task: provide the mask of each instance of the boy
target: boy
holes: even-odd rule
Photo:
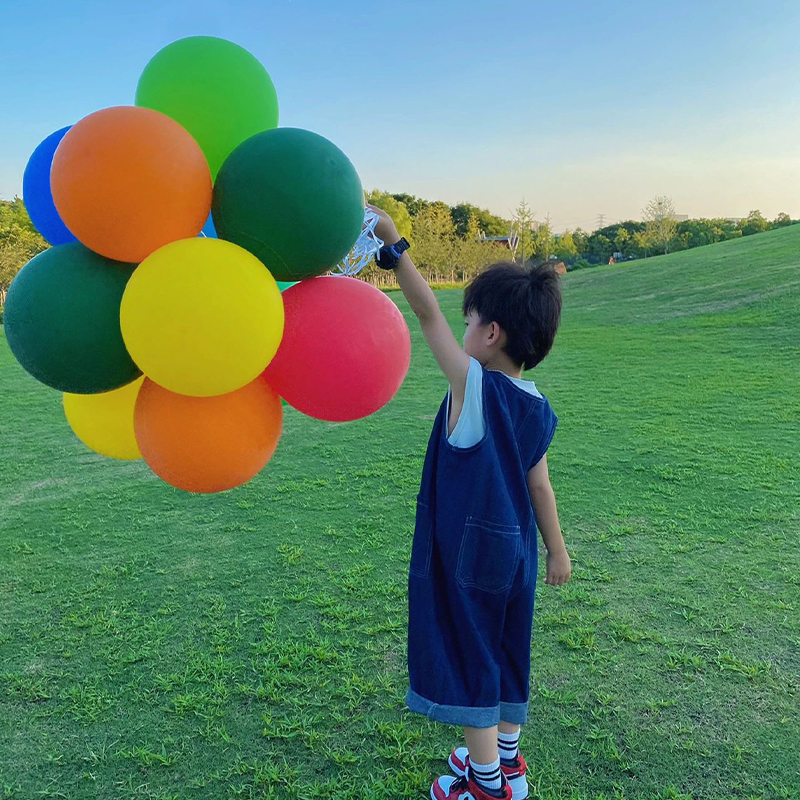
[[[420,323],[425,338],[451,387],[433,426],[423,471],[409,573],[408,708],[442,722],[464,726],[467,747],[453,750],[448,763],[458,777],[440,776],[431,787],[432,800],[521,800],[527,796],[526,765],[518,749],[520,725],[527,720],[532,622],[537,562],[537,524],[547,551],[546,584],[561,585],[570,578],[571,564],[562,537],[545,454],[558,422],[546,399],[520,373],[538,364],[551,349],[560,318],[561,300],[558,279],[551,265],[528,269],[502,262],[481,273],[466,289],[463,307],[466,325],[463,349],[459,346],[429,286],[413,264],[391,218],[377,207],[369,206],[381,217],[375,233],[386,242],[378,257],[379,266],[396,271],[398,283]]]

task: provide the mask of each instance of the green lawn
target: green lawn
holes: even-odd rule
[[[25,376],[0,338],[0,798],[200,798],[424,799],[460,732],[404,710],[406,587],[415,495],[430,424],[445,387],[402,298],[393,294],[409,319],[414,344],[411,375],[393,403],[370,419],[345,426],[315,422],[289,410],[279,451],[263,475],[238,491],[210,497],[187,496],[158,482],[140,465],[101,460],[73,439],[61,413],[59,396]],[[533,649],[532,717],[521,742],[531,768],[532,798],[800,798],[798,695],[800,644],[800,226],[644,262],[577,272],[566,277],[564,322],[553,353],[533,375],[561,418],[549,458],[562,521],[575,564],[574,580],[560,591],[540,584]],[[439,299],[458,330],[460,291],[445,291]]]

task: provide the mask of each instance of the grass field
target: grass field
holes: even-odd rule
[[[139,464],[110,462],[88,452],[69,434],[57,394],[27,378],[0,341],[0,799],[193,798],[424,799],[460,732],[405,711],[406,584],[415,495],[431,420],[445,388],[401,297],[393,295],[409,320],[413,339],[412,371],[394,402],[368,420],[344,426],[315,422],[289,410],[279,451],[265,473],[238,491],[210,497],[186,496],[158,482]],[[567,275],[564,320],[553,354],[532,374],[561,418],[549,459],[565,534],[574,559],[574,579],[560,591],[540,584],[533,647],[532,720],[522,731],[533,797],[584,800],[604,798],[800,798],[800,549],[800,225],[671,256]],[[438,295],[455,328],[460,330],[459,291]]]

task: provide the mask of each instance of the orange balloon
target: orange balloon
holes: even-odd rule
[[[144,459],[155,474],[174,487],[190,492],[207,493],[226,491],[242,484],[254,477],[272,457],[281,434],[283,413],[280,399],[263,379],[259,378],[234,392],[212,397],[193,397],[176,394],[146,379],[139,394],[135,409],[134,422],[136,439]]]
[[[87,247],[111,259],[138,263],[158,248],[175,240],[197,236],[210,212],[212,189],[210,171],[204,155],[194,138],[178,123],[155,110],[122,105],[92,113],[75,124],[62,139],[55,153],[51,169],[51,189],[57,210],[70,231]]]

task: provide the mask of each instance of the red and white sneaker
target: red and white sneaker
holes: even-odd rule
[[[512,792],[512,800],[524,800],[528,797],[529,791],[526,775],[527,765],[522,755],[518,754],[513,765],[508,766],[501,763],[501,771],[507,780]],[[463,776],[469,763],[468,749],[464,747],[459,747],[452,752],[448,760],[449,766],[457,776]]]
[[[449,776],[441,776],[433,784],[430,792],[432,800],[512,800],[511,789],[505,777],[501,774],[502,785],[500,791],[501,795],[490,794],[475,781],[470,774],[467,763],[467,773],[456,778]]]

